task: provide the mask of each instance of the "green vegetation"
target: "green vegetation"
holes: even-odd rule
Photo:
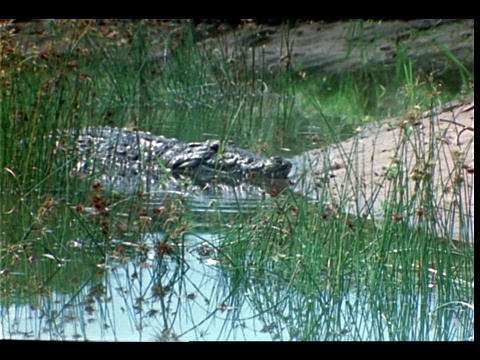
[[[427,110],[443,102],[473,95],[473,75],[439,42],[439,47],[457,67],[462,80],[461,88],[438,82],[434,74],[418,72],[413,61],[399,44],[394,71],[365,65],[356,71],[334,74],[308,73],[287,67],[272,75],[260,63],[255,64],[257,71],[250,71],[246,64],[230,62],[218,37],[218,47],[209,50],[196,43],[191,25],[186,21],[170,31],[158,31],[147,22],[53,21],[48,23],[48,43],[37,48],[29,43],[29,51],[15,45],[16,36],[3,27],[0,34],[0,299],[2,319],[22,320],[23,314],[3,316],[9,308],[27,305],[45,313],[51,338],[66,338],[64,329],[74,320],[82,322],[94,313],[105,319],[105,328],[115,325],[108,315],[109,302],[116,291],[112,279],[125,271],[125,304],[139,334],[149,318],[159,319],[154,331],[162,340],[192,335],[201,340],[207,335],[175,326],[190,311],[181,307],[186,298],[205,306],[205,321],[220,313],[227,312],[218,338],[233,338],[228,322],[241,329],[247,318],[240,310],[247,306],[253,308],[262,333],[284,340],[434,340],[473,339],[474,265],[473,247],[468,242],[457,244],[447,237],[438,240],[431,217],[419,215],[438,212],[427,185],[418,190],[417,202],[407,203],[401,190],[410,179],[400,171],[393,171],[390,186],[399,190],[385,205],[385,220],[346,215],[322,193],[318,202],[287,191],[245,212],[239,199],[237,214],[223,213],[213,200],[209,212],[193,211],[185,198],[156,198],[147,194],[116,194],[69,175],[76,156],[59,145],[57,130],[101,125],[134,127],[187,141],[198,141],[213,137],[235,141],[239,146],[270,155],[290,156],[351,136],[359,124],[388,117]],[[200,259],[213,259],[218,269],[216,289],[209,294],[189,274],[189,246],[194,248]],[[204,232],[216,234],[221,241],[202,240],[198,246],[185,240]],[[350,34],[361,38],[362,23],[351,22]],[[413,224],[397,214],[417,214]],[[352,47],[359,46],[368,51],[363,41],[352,42]],[[197,301],[187,287],[194,285]],[[82,327],[80,338],[90,338]],[[2,321],[3,336],[9,337]],[[284,30],[288,51],[288,30]]]
[[[225,272],[233,279],[232,292],[239,295],[232,302],[252,302],[266,324],[273,324],[268,330],[274,338],[306,340],[351,340],[366,339],[389,340],[437,340],[468,339],[473,336],[473,306],[470,301],[460,304],[451,300],[465,297],[473,299],[473,273],[474,263],[473,250],[468,247],[456,248],[449,241],[442,241],[435,237],[431,222],[424,217],[419,217],[413,229],[404,219],[394,217],[382,223],[373,223],[364,218],[343,214],[330,207],[296,200],[286,197],[266,212],[256,216],[249,222],[228,233],[223,248]],[[454,318],[462,323],[461,330],[452,328]],[[393,209],[402,206],[400,202],[388,204]],[[243,294],[251,294],[247,300]]]

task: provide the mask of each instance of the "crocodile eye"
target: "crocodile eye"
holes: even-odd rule
[[[220,147],[220,145],[218,141],[215,142],[211,144],[210,145],[210,149],[216,152],[218,152],[218,151]]]
[[[202,145],[201,143],[197,142],[192,142],[188,143],[187,147],[192,148],[198,147]]]

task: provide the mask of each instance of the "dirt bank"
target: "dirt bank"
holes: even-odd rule
[[[402,118],[392,118],[369,126],[355,137],[324,149],[313,150],[294,159],[300,170],[306,167],[303,180],[296,183],[299,191],[315,196],[323,193],[334,207],[339,206],[349,212],[376,218],[386,216],[382,204],[387,202],[400,204],[397,211],[389,214],[396,221],[407,221],[414,225],[423,217],[433,219],[439,234],[457,240],[468,239],[474,243],[474,102],[463,103],[458,101],[442,106],[435,111],[417,116],[411,114]],[[401,203],[407,207],[412,204],[415,211],[411,213],[403,212]],[[432,207],[426,205],[429,192],[433,195]],[[437,209],[437,213],[427,213],[427,209]],[[398,175],[405,180],[399,182],[394,180]]]
[[[294,71],[303,72],[319,71],[325,74],[357,69],[365,65],[379,65],[393,69],[396,64],[396,58],[399,51],[411,57],[418,68],[428,73],[435,71],[437,77],[448,77],[458,72],[458,66],[445,55],[446,48],[472,73],[474,68],[474,19],[417,19],[406,21],[402,20],[349,22],[345,21],[331,22],[300,22],[288,29],[284,26],[254,25],[246,25],[242,37],[238,33],[226,32],[220,33],[208,29],[204,31],[197,30],[200,43],[209,49],[217,48],[227,55],[231,61],[255,67],[260,71],[262,62],[272,74],[276,69],[287,66]]]
[[[345,21],[299,21],[288,27],[273,21],[261,24],[247,23],[240,25],[238,31],[233,31],[227,24],[197,24],[194,28],[194,36],[200,47],[212,51],[217,48],[233,64],[238,63],[240,67],[249,66],[259,70],[262,63],[274,75],[277,69],[284,67],[300,72],[320,71],[325,74],[355,69],[366,64],[384,66],[394,68],[399,49],[411,57],[418,67],[429,73],[435,70],[437,76],[448,76],[458,71],[458,65],[445,56],[445,48],[453,55],[472,73],[474,68],[474,19],[415,19],[413,20],[369,20],[353,22]],[[128,44],[128,39],[121,39],[123,32],[118,30],[133,22],[126,20],[81,20],[77,21],[65,20],[32,20],[26,21],[0,21],[0,36],[2,31],[14,36],[13,46],[29,54],[37,54],[52,47],[52,40],[59,34],[65,38],[64,44],[56,42],[53,50],[60,53],[67,51],[72,42],[72,38],[78,38],[89,26],[101,39],[103,35],[106,44],[113,41],[123,41]],[[153,46],[152,61],[164,62],[166,56],[185,40],[185,25],[177,21],[166,21],[148,20],[149,31],[144,36]],[[132,35],[127,32],[127,37]]]

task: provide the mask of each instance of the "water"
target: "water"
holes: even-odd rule
[[[165,233],[147,234],[145,240],[150,248],[141,256],[123,263],[113,257],[105,264],[97,265],[107,271],[103,277],[80,288],[77,294],[54,292],[42,296],[40,303],[20,304],[0,307],[0,334],[3,339],[118,341],[161,341],[310,340],[399,340],[398,332],[404,332],[404,340],[418,338],[422,331],[424,339],[437,339],[439,329],[449,337],[445,340],[473,340],[473,331],[473,310],[458,303],[448,305],[452,319],[445,329],[438,311],[438,294],[435,287],[421,294],[398,294],[396,298],[375,300],[367,289],[352,289],[341,297],[326,290],[310,298],[297,294],[292,294],[287,283],[278,282],[278,278],[271,282],[263,276],[259,278],[247,270],[249,290],[237,293],[235,281],[224,274],[216,252],[222,236],[209,233],[186,234],[182,246],[174,255],[167,252],[161,258],[155,250],[155,244],[165,239]],[[306,325],[316,329],[314,334],[304,338],[299,330]],[[138,247],[139,245],[116,240],[117,244],[126,247]],[[428,325],[423,331],[417,328],[421,322]],[[401,319],[408,313],[410,320]],[[419,321],[426,316],[428,321]],[[311,317],[312,313],[317,314],[316,318]]]
[[[420,293],[372,296],[372,288],[351,288],[340,294],[323,289],[310,296],[293,292],[289,282],[257,273],[254,267],[244,269],[245,283],[241,287],[228,271],[228,264],[220,263],[217,251],[224,240],[224,234],[204,230],[184,235],[180,246],[173,255],[166,249],[162,257],[155,252],[155,244],[164,240],[166,235],[160,232],[147,233],[143,239],[149,248],[140,255],[123,260],[111,255],[105,261],[97,263],[99,277],[83,279],[74,292],[60,288],[10,303],[3,301],[0,305],[0,339],[119,341],[224,341],[247,340],[263,341],[280,340],[473,340],[474,309],[453,299],[462,299],[453,293],[451,303],[440,302],[438,288],[432,280],[432,288]],[[186,193],[186,203],[192,214],[220,214],[240,219],[241,213],[254,213],[260,208],[271,206],[275,199],[266,194],[247,188],[234,194],[229,191]],[[184,197],[183,193],[158,191],[150,199],[151,208],[162,205],[165,195],[172,197]],[[300,149],[288,148],[296,166],[294,171],[301,171]],[[113,245],[136,250],[141,245],[114,238]],[[20,279],[26,274],[11,272],[8,276]],[[472,291],[473,284],[466,283],[460,285]],[[210,224],[205,220],[201,229],[208,229]],[[81,242],[69,243],[73,246],[82,246]],[[62,265],[68,268],[70,258]],[[426,324],[425,328],[419,329],[419,323]]]
[[[54,293],[44,297],[41,306],[17,305],[1,308],[1,316],[0,333],[4,339],[135,341],[241,340],[271,340],[271,336],[266,332],[253,307],[246,302],[240,308],[229,306],[228,294],[222,285],[222,275],[217,260],[209,256],[201,256],[201,252],[220,241],[220,237],[210,234],[197,234],[187,236],[185,240],[183,262],[167,256],[159,262],[152,248],[141,263],[134,261],[125,265],[113,262],[107,265],[108,271],[103,284],[99,286],[86,287],[74,298],[69,294]],[[147,243],[153,246],[155,242],[164,238],[164,234],[149,234],[146,239]],[[92,295],[96,291],[100,295]]]

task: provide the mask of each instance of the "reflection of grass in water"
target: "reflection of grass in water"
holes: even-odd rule
[[[1,241],[0,260],[2,299],[4,303],[28,303],[42,307],[42,300],[55,289],[73,295],[67,306],[89,307],[76,296],[82,292],[102,298],[94,289],[104,289],[105,271],[112,258],[118,261],[134,258],[146,250],[142,245],[143,234],[160,230],[168,232],[164,252],[181,242],[183,234],[194,229],[183,213],[181,205],[148,208],[143,197],[135,195],[119,198],[107,192],[93,192],[88,183],[68,176],[75,160],[67,149],[57,148],[58,139],[49,137],[56,129],[77,128],[89,125],[128,125],[189,140],[202,140],[213,135],[223,140],[234,139],[239,145],[270,154],[296,143],[305,118],[314,124],[319,138],[307,141],[331,142],[344,124],[324,119],[346,119],[352,127],[358,122],[398,114],[417,105],[424,109],[458,94],[440,93],[435,79],[415,72],[415,68],[400,48],[394,81],[381,69],[366,66],[359,72],[325,76],[310,74],[304,78],[286,71],[273,78],[264,71],[254,74],[227,61],[220,42],[217,50],[206,52],[196,46],[187,26],[182,33],[182,43],[167,35],[154,44],[144,40],[151,29],[143,23],[103,27],[88,23],[73,22],[65,51],[59,22],[50,22],[52,39],[49,51],[26,56],[13,49],[3,51],[1,59],[0,106],[2,117],[0,132],[0,225]],[[382,338],[389,330],[392,338],[427,338],[425,326],[438,326],[437,339],[449,337],[441,330],[454,321],[451,307],[443,306],[454,301],[472,299],[471,289],[460,285],[462,280],[471,281],[474,255],[468,247],[457,254],[450,244],[434,240],[428,220],[420,219],[415,232],[402,221],[371,224],[363,219],[344,215],[332,206],[314,205],[301,199],[280,196],[276,205],[252,217],[242,218],[241,227],[229,231],[223,254],[231,263],[224,271],[231,294],[227,305],[238,309],[245,300],[240,294],[249,293],[251,302],[264,311],[259,318],[265,325],[265,331],[287,331],[292,338],[314,339],[321,334],[330,339],[338,338],[345,332],[338,300],[351,291],[370,294],[369,303],[358,301],[349,304],[352,316],[368,311],[374,315],[370,329],[350,329],[353,338]],[[425,283],[438,290],[438,307],[434,311],[421,301],[421,312],[435,312],[435,323],[425,319],[424,328],[417,328],[414,305],[419,298],[432,296]],[[159,62],[148,61],[153,45],[161,46],[169,55]],[[408,210],[398,197],[387,204],[392,213]],[[228,225],[224,215],[214,212],[209,219]],[[471,337],[470,322],[467,318],[461,338]],[[411,334],[401,333],[406,328],[414,328]],[[161,295],[164,289],[152,286]],[[463,70],[464,82],[470,81]],[[121,247],[113,239],[122,240]]]
[[[437,340],[468,339],[473,335],[473,313],[466,307],[446,306],[455,300],[466,299],[470,305],[473,298],[473,249],[468,247],[461,251],[456,250],[451,243],[437,238],[428,219],[418,219],[413,229],[406,221],[395,218],[376,224],[364,218],[345,215],[331,207],[287,197],[278,202],[278,206],[258,215],[251,222],[226,234],[223,250],[230,262],[222,268],[231,279],[231,285],[238,297],[233,298],[231,303],[248,301],[256,307],[264,324],[269,325],[272,336],[284,339],[315,340],[367,339],[388,340]],[[241,294],[249,294],[247,299]]]

